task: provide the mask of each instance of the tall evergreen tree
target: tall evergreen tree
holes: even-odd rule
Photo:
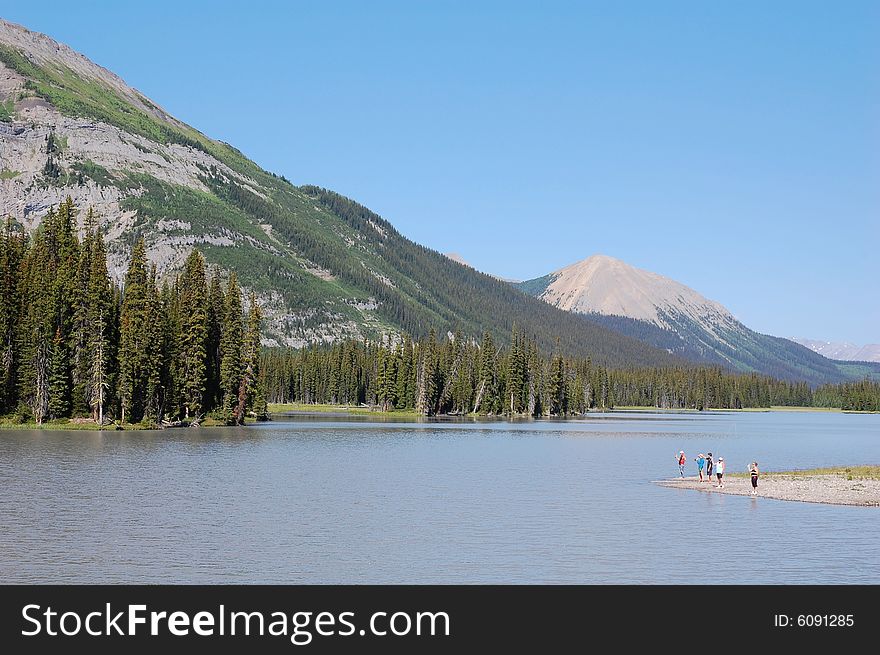
[[[238,423],[243,422],[245,414],[250,407],[258,420],[264,420],[269,417],[263,381],[260,370],[260,339],[262,314],[255,296],[252,292],[249,301],[249,311],[242,349],[242,364],[243,372],[239,394],[239,401],[236,411],[236,418]]]
[[[181,340],[180,357],[182,365],[181,385],[185,418],[200,417],[205,409],[205,393],[207,386],[207,345],[208,327],[207,323],[208,297],[204,259],[200,253],[195,250],[187,257],[181,279]]]
[[[150,331],[149,326],[157,317],[151,315],[152,305],[149,286],[151,281],[148,269],[144,240],[140,239],[135,245],[125,277],[120,318],[119,375],[119,391],[122,421],[135,422],[140,421],[144,416],[148,401],[148,390],[150,371],[148,359]]]
[[[87,240],[90,266],[85,303],[88,329],[83,359],[87,362],[86,394],[85,398],[92,417],[99,425],[103,423],[111,379],[111,363],[114,352],[112,344],[114,337],[114,297],[111,280],[108,273],[104,243],[98,231],[94,228]]]
[[[176,417],[180,415],[182,406],[182,400],[180,388],[181,366],[179,353],[181,340],[180,307],[177,282],[172,286],[166,280],[160,293],[160,302],[163,321],[161,327],[162,355],[161,381],[162,393],[162,416]]]
[[[26,253],[27,241],[24,231],[12,218],[8,217],[0,237],[0,413],[6,413],[15,409],[17,401],[16,383],[19,354],[16,342],[16,334],[22,308],[20,301],[20,277],[22,263]]]
[[[145,399],[144,418],[151,423],[159,423],[163,418],[163,395],[162,391],[163,353],[162,335],[165,322],[162,312],[163,308],[157,283],[157,270],[154,264],[150,266],[147,287],[147,308],[146,315],[152,318],[144,327],[146,350],[144,354],[146,370],[144,372],[147,390]]]
[[[70,410],[70,391],[71,387],[70,372],[70,365],[67,347],[59,326],[51,344],[49,354],[49,369],[47,410],[50,418],[57,419],[68,417]]]
[[[227,423],[232,424],[239,422],[241,415],[236,411],[239,403],[239,392],[243,374],[242,341],[243,333],[241,292],[234,272],[230,274],[223,303],[222,316],[222,331],[220,347],[221,356],[220,377],[222,396],[222,404],[224,419]]]
[[[219,269],[215,267],[209,282],[207,307],[206,366],[206,374],[207,382],[205,395],[207,407],[222,407],[224,391],[221,380],[222,351],[221,346],[225,306],[225,298]]]

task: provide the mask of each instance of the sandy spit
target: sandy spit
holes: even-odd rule
[[[759,477],[758,496],[773,499],[827,504],[872,507],[880,507],[880,480],[860,479],[848,480],[845,476],[834,474],[812,475],[786,474],[774,474]],[[721,493],[735,495],[750,495],[752,489],[750,479],[740,477],[724,477],[724,488],[716,488],[717,481],[701,483],[697,477],[686,477],[655,481],[659,485],[674,488],[692,489],[709,493]]]

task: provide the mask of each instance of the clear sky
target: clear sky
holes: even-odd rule
[[[443,252],[456,251],[477,268],[510,278],[533,278],[600,251],[671,277],[726,305],[751,328],[772,334],[880,343],[880,2],[777,1],[739,2],[330,2],[41,2],[3,3],[2,16],[62,41],[113,71],[181,119],[213,137],[230,142],[266,168],[295,182],[324,185],[364,203],[413,239]]]

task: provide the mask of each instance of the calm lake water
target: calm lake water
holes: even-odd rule
[[[0,431],[0,582],[293,583],[880,583],[880,510],[868,508],[827,506],[661,488],[650,481],[677,475],[676,454],[682,448],[691,460],[701,450],[724,456],[729,472],[742,471],[755,458],[765,471],[856,463],[880,463],[880,416],[777,412],[689,414],[605,414],[572,421],[406,423],[299,417],[254,427],[140,432]]]

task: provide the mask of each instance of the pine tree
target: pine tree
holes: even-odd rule
[[[260,373],[260,338],[262,314],[253,292],[249,300],[250,306],[242,348],[242,363],[243,373],[240,386],[238,403],[235,414],[237,423],[242,423],[248,409],[252,409],[258,420],[264,420],[269,417],[262,377]]]
[[[27,239],[21,226],[8,216],[3,231],[0,235],[0,414],[14,410],[17,402],[16,381],[19,353],[16,342],[16,332],[22,309],[20,302],[19,280],[22,263],[26,253]]]
[[[144,412],[144,420],[152,424],[157,424],[162,420],[164,411],[162,390],[163,352],[162,336],[165,319],[162,313],[163,308],[157,283],[157,270],[155,265],[151,265],[147,283],[146,314],[151,318],[144,326],[145,354],[145,370],[146,390]]]
[[[92,337],[91,342],[89,380],[88,390],[89,404],[93,420],[100,426],[104,425],[105,411],[105,406],[108,396],[107,391],[110,385],[109,357],[110,349],[108,342],[108,330],[107,321],[109,317],[106,308],[99,306],[96,311],[95,333]]]
[[[494,342],[489,332],[484,332],[480,348],[479,379],[473,413],[477,412],[484,408],[489,414],[497,411],[497,389],[495,369],[496,365],[496,351]]]
[[[396,355],[397,362],[395,386],[395,395],[397,399],[397,406],[400,408],[411,408],[415,405],[412,396],[412,386],[413,364],[412,365],[413,345],[411,340],[407,335],[398,347]]]
[[[180,300],[177,281],[171,286],[167,280],[163,285],[160,295],[160,301],[163,319],[161,328],[162,356],[161,384],[163,393],[162,404],[163,417],[167,416],[175,418],[182,414],[182,399],[180,385],[182,367],[179,353],[181,340]]]
[[[384,347],[380,347],[377,354],[377,365],[376,382],[377,402],[381,407],[383,412],[387,412],[394,408],[396,397],[396,386],[397,364],[394,352]]]
[[[551,365],[551,369],[548,387],[549,403],[549,410],[551,415],[556,416],[566,415],[567,411],[567,393],[565,363],[561,355],[556,355],[552,360]]]
[[[120,319],[120,342],[118,358],[119,366],[119,393],[121,405],[121,420],[134,423],[141,420],[144,415],[147,399],[149,373],[147,360],[149,331],[149,323],[157,318],[150,315],[151,306],[146,254],[144,240],[140,239],[134,247],[125,278]]]
[[[68,418],[70,409],[70,383],[68,350],[59,327],[51,344],[49,356],[48,403],[47,407],[49,417],[53,419]]]
[[[205,396],[206,400],[205,405],[209,408],[222,407],[224,394],[221,369],[222,359],[222,353],[221,344],[224,320],[225,300],[219,269],[215,268],[211,276],[208,292],[207,313],[207,328],[206,347],[207,359],[206,368],[207,386]]]
[[[434,414],[436,410],[436,403],[438,392],[438,364],[436,336],[432,328],[424,346],[420,348],[416,387],[416,411],[421,414],[429,416]]]
[[[194,250],[187,258],[181,278],[181,340],[180,357],[183,366],[181,384],[185,417],[200,418],[205,408],[204,397],[207,385],[207,290],[204,259],[200,253]]]
[[[89,379],[91,366],[89,337],[91,333],[90,316],[88,304],[89,281],[92,271],[91,258],[93,253],[92,240],[97,237],[89,231],[81,245],[76,274],[76,282],[73,290],[74,294],[72,301],[72,321],[70,341],[73,392],[72,397],[72,413],[78,417],[88,413],[90,389]],[[89,209],[88,220],[92,219],[92,211]]]
[[[522,412],[526,386],[527,382],[525,345],[520,334],[514,325],[508,357],[507,376],[507,387],[506,391],[507,399],[507,410],[512,416]]]
[[[242,350],[242,342],[243,334],[241,293],[236,275],[233,271],[230,275],[223,302],[222,317],[222,330],[220,346],[220,351],[222,356],[219,375],[222,398],[223,417],[227,424],[236,424],[239,420],[239,416],[236,410],[239,400],[239,391],[241,384],[243,371]]]

